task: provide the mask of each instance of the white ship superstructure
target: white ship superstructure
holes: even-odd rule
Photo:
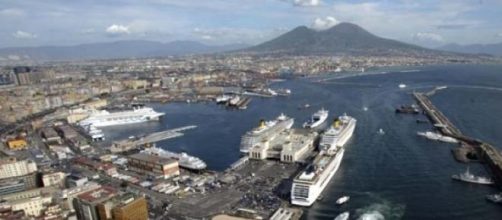
[[[206,168],[207,166],[205,162],[199,158],[192,156],[189,155],[185,153],[177,153],[165,150],[160,148],[154,147],[150,147],[142,151],[142,153],[145,153],[155,155],[162,157],[171,158],[178,160],[180,167],[193,170],[202,170]]]
[[[313,161],[306,169],[293,179],[291,194],[291,203],[295,205],[304,206],[310,206],[315,202],[338,169],[342,161],[345,150],[344,146],[351,137],[356,125],[356,120],[350,116],[344,115],[337,119],[332,127],[322,136],[320,146],[320,152]]]
[[[164,113],[160,113],[151,108],[147,107],[137,107],[131,110],[116,112],[109,112],[105,110],[98,111],[94,111],[87,119],[83,120],[79,123],[81,126],[88,127],[86,126],[100,127],[120,125],[127,124],[139,123],[143,122],[159,120],[160,117],[164,115]]]
[[[333,147],[338,146],[344,146],[351,137],[354,131],[357,121],[357,120],[352,117],[348,116],[345,114],[337,118],[334,123],[325,133],[322,137],[319,145],[321,150],[327,150]]]
[[[240,151],[243,153],[248,153],[249,149],[259,143],[265,140],[269,140],[273,138],[278,134],[283,131],[291,128],[294,123],[294,119],[286,116],[282,113],[277,119],[270,121],[266,121],[262,120],[259,126],[248,132],[242,137],[241,142]]]
[[[309,120],[303,124],[303,127],[306,128],[313,128],[317,127],[323,123],[325,122],[328,117],[329,111],[325,110],[326,109],[321,109],[313,114]]]

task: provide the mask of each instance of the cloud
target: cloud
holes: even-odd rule
[[[421,41],[438,42],[443,42],[444,40],[442,36],[438,34],[430,32],[420,32],[413,35],[413,39],[418,40],[416,41]]]
[[[339,23],[334,17],[328,16],[324,18],[316,18],[312,24],[311,27],[316,30],[323,30],[328,29],[334,26],[338,23]]]
[[[296,6],[306,7],[313,6],[318,6],[322,3],[321,2],[320,0],[293,0],[293,4]]]
[[[0,16],[11,17],[20,17],[25,15],[25,12],[23,10],[19,9],[11,8],[7,8],[9,9],[4,9],[0,10]]]
[[[15,38],[20,39],[32,39],[37,38],[37,35],[33,33],[22,31],[19,30],[15,32],[11,35]]]
[[[445,24],[443,25],[438,25],[434,26],[438,29],[451,30],[453,30],[464,29],[468,27],[470,25],[466,24]]]
[[[113,24],[106,29],[106,33],[113,35],[118,35],[129,34],[130,32],[129,28],[128,26]]]

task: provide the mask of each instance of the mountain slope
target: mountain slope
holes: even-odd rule
[[[53,46],[31,47],[17,47],[0,49],[0,58],[3,57],[5,59],[10,56],[16,56],[26,60],[47,61],[64,61],[73,60],[96,59],[131,58],[151,57],[159,56],[182,55],[219,52],[238,49],[246,47],[246,45],[241,45],[237,44],[233,45],[213,46],[206,45],[195,41],[175,41],[167,43],[156,42],[154,41],[133,40],[131,41],[121,41],[105,43],[100,43],[84,44],[72,46]]]
[[[303,55],[322,54],[348,54],[352,55],[371,54],[391,54],[396,55],[406,53],[434,53],[439,52],[417,46],[379,37],[372,34],[357,25],[349,23],[341,23],[327,30],[319,31],[313,30],[303,26],[298,27],[276,38],[262,44],[242,50],[243,52],[266,53],[279,53]]]
[[[497,43],[499,44],[474,44],[468,45],[450,44],[440,47],[437,49],[448,51],[463,53],[480,54],[488,54],[496,56],[502,56],[502,43]]]

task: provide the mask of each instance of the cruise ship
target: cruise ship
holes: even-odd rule
[[[205,162],[199,158],[192,156],[189,155],[183,152],[184,153],[177,153],[169,151],[156,147],[151,147],[143,150],[142,153],[145,153],[162,157],[171,158],[178,160],[179,164],[179,166],[187,169],[194,170],[202,170],[206,168],[207,166]]]
[[[325,122],[328,117],[329,111],[325,110],[326,109],[321,109],[313,114],[309,120],[303,124],[303,127],[306,128],[315,128]]]
[[[157,120],[165,114],[157,112],[149,107],[134,107],[132,110],[116,112],[111,112],[104,110],[98,111],[94,111],[90,116],[79,123],[81,126],[86,127],[90,126],[97,127],[113,126],[118,125],[138,123]]]
[[[282,114],[275,119],[271,121],[267,121],[261,120],[259,126],[248,132],[242,137],[241,142],[240,151],[243,153],[248,153],[249,149],[258,143],[262,142],[263,140],[267,140],[273,138],[278,134],[283,131],[291,128],[294,123],[294,119]]]
[[[345,114],[335,119],[334,123],[324,134],[321,138],[320,145],[320,150],[326,150],[331,148],[335,146],[340,146],[340,147],[344,146],[351,137],[354,131],[357,121],[357,120],[352,117],[348,116]]]
[[[291,193],[291,202],[293,205],[304,206],[311,206],[317,199],[337,171],[341,163],[344,154],[345,148],[343,147],[352,135],[356,124],[356,120],[350,116],[344,115],[335,120],[334,124],[321,138],[320,152],[314,159],[312,163],[308,165],[306,169],[296,176],[293,181]]]

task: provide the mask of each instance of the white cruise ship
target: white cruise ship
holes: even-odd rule
[[[321,150],[326,150],[331,148],[335,146],[339,146],[343,147],[351,137],[354,131],[357,121],[357,120],[352,117],[345,115],[339,117],[335,120],[333,125],[326,131],[322,137],[319,145]]]
[[[333,126],[321,137],[320,152],[313,161],[305,170],[295,177],[293,181],[291,193],[291,202],[293,205],[306,206],[310,206],[315,202],[338,169],[342,161],[345,149],[343,146],[351,137],[357,121],[353,118],[345,115],[338,118]]]
[[[309,120],[303,124],[303,127],[306,128],[315,128],[325,122],[328,117],[329,111],[325,110],[326,109],[321,109],[313,114]]]
[[[205,162],[199,158],[192,156],[189,155],[183,152],[184,153],[177,153],[165,150],[160,148],[154,147],[150,147],[142,151],[142,153],[145,153],[162,157],[171,158],[178,160],[180,167],[181,167],[192,170],[202,170],[206,168],[207,166]]]
[[[268,140],[274,138],[278,134],[283,131],[291,128],[294,123],[294,119],[282,114],[276,119],[272,121],[266,121],[262,120],[259,126],[248,132],[242,137],[241,142],[240,151],[243,153],[248,153],[249,149],[258,143],[262,142],[264,140]]]
[[[116,112],[109,112],[105,110],[97,111],[93,112],[89,117],[81,121],[79,124],[84,127],[92,126],[95,127],[100,127],[120,125],[138,123],[157,120],[165,114],[154,111],[152,108],[146,107],[136,107],[131,110]]]

